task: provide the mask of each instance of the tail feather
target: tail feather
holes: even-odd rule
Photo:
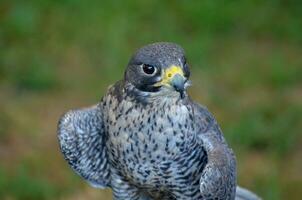
[[[257,195],[253,193],[248,190],[241,187],[237,186],[236,191],[236,195],[235,200],[261,200],[261,198],[257,196]]]

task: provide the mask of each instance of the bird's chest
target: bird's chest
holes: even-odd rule
[[[194,138],[194,128],[190,110],[184,105],[172,106],[169,104],[154,106],[145,106],[140,107],[130,102],[125,102],[114,108],[108,109],[108,140],[107,144],[110,154],[112,162],[115,166],[133,179],[147,179],[149,180],[158,175],[153,173],[164,173],[159,166],[164,165],[172,166],[173,162],[178,162],[174,159],[182,155],[191,144]]]

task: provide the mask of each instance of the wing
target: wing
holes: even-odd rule
[[[58,128],[58,138],[61,150],[65,159],[76,173],[82,177],[90,184],[95,187],[102,188],[108,187],[110,182],[110,173],[105,142],[105,138],[104,127],[102,117],[102,109],[97,105],[88,108],[70,111],[63,115],[59,121]]]
[[[207,156],[207,163],[205,166],[200,179],[200,190],[203,196],[207,199],[235,199],[236,181],[236,164],[235,157],[232,151],[228,146],[217,123],[215,119],[209,112],[206,108],[196,104],[193,105],[194,114],[194,118],[198,127],[197,132],[197,137],[200,144],[205,149]]]
[[[260,198],[256,195],[248,190],[240,187],[238,186],[237,185],[236,191],[236,195],[235,200],[261,200],[261,198]]]

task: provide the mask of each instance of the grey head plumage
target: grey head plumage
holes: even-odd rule
[[[176,66],[181,68],[182,76],[177,76],[171,80],[175,82],[173,82],[172,87],[180,92],[184,92],[185,87],[189,86],[189,82],[187,82],[190,75],[189,67],[186,61],[184,50],[179,45],[172,43],[152,43],[154,44],[147,45],[138,50],[132,57],[129,62],[125,72],[124,81],[133,85],[138,91],[145,92],[151,92],[150,95],[153,92],[159,92],[162,87],[168,87],[169,89],[170,84],[158,84],[163,77],[164,79],[163,74],[168,67],[175,66],[171,69],[177,70]]]
[[[204,107],[192,101],[185,90],[190,84],[190,72],[184,50],[178,44],[163,42],[144,46],[135,52],[128,64],[122,80],[111,86],[98,104],[89,108],[74,110],[70,111],[61,118],[58,128],[58,135],[60,147],[64,157],[76,173],[93,186],[100,188],[110,187],[113,191],[114,200],[184,199],[220,199],[255,200],[260,199],[247,190],[237,187],[236,193],[236,162],[233,152],[226,142],[220,129],[213,115]]]

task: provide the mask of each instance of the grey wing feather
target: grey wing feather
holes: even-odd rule
[[[110,182],[110,173],[105,142],[105,135],[101,108],[97,105],[88,108],[70,111],[63,115],[60,120],[58,126],[58,138],[61,150],[65,158],[76,173],[78,174],[94,187],[103,188],[108,187]]]
[[[228,146],[217,123],[215,119],[209,112],[207,109],[197,104],[193,103],[194,114],[195,116],[196,124],[198,124],[197,137],[200,144],[205,150],[207,154],[207,163],[204,168],[200,179],[200,190],[203,196],[207,199],[235,199],[236,181],[236,162],[235,157],[232,151]]]
[[[261,200],[261,198],[260,198],[256,195],[248,190],[238,186],[237,185],[236,194],[235,200]]]

